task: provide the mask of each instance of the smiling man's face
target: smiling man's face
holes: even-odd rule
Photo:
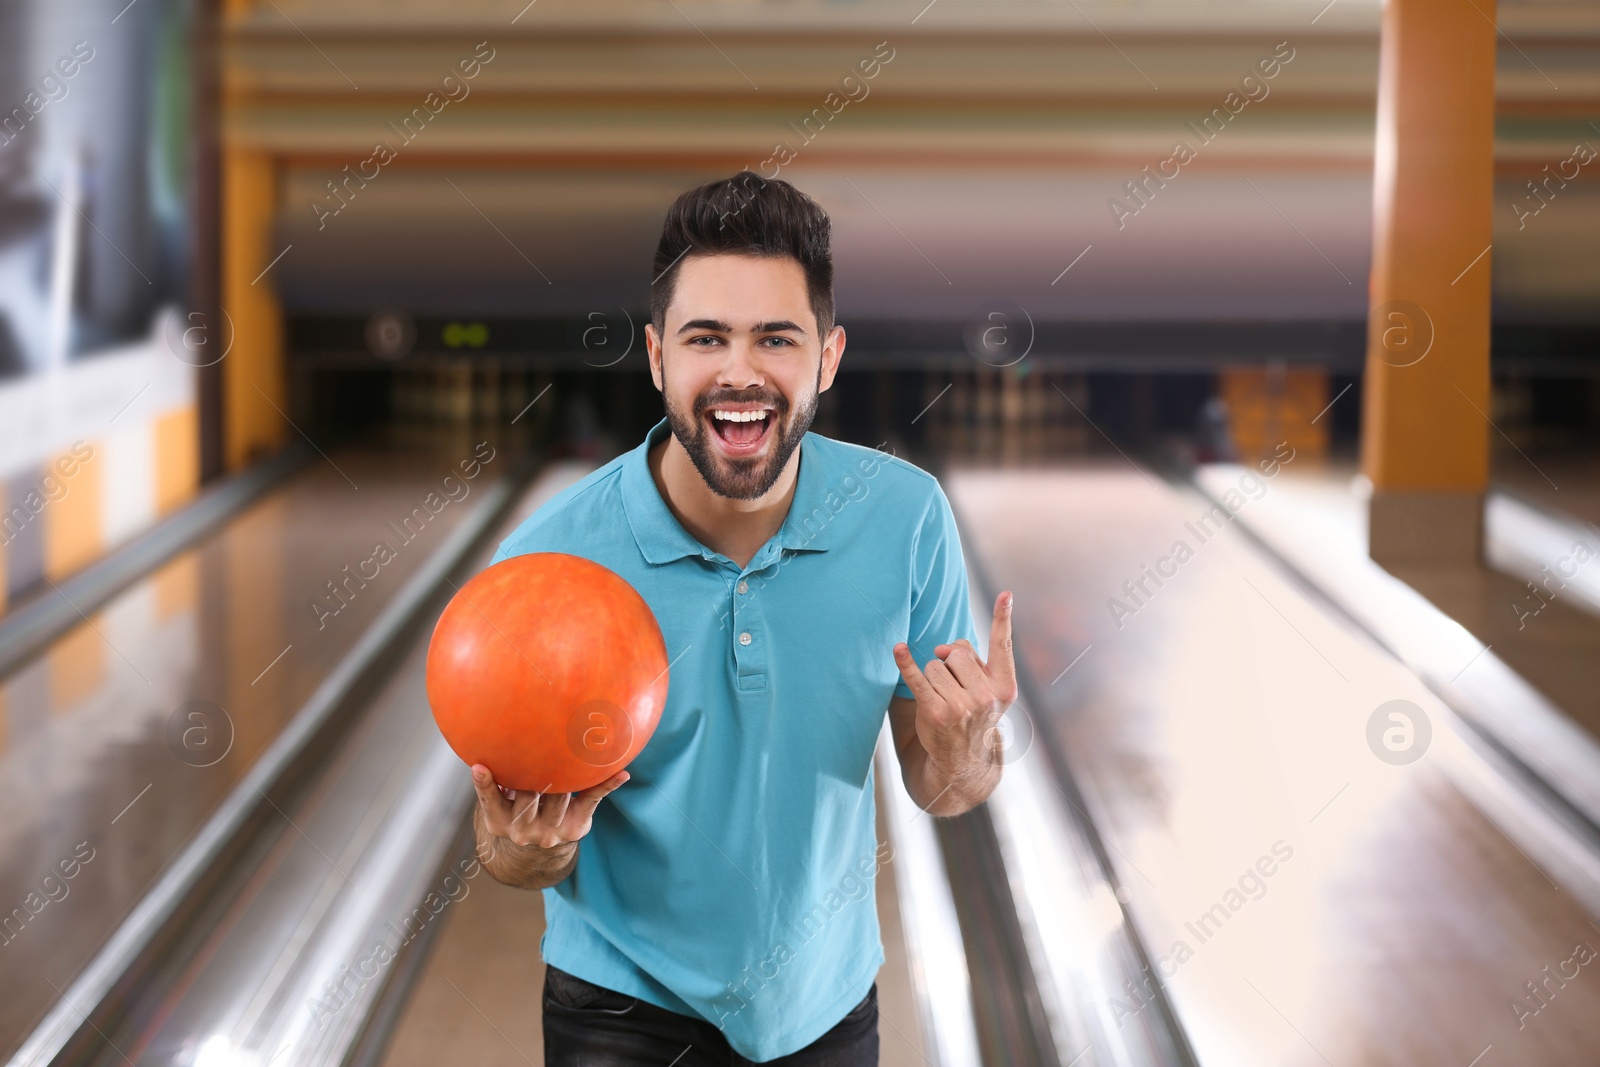
[[[670,428],[707,484],[717,495],[740,500],[759,499],[773,486],[814,419],[819,394],[831,386],[844,345],[844,330],[835,325],[826,338],[819,338],[802,267],[794,258],[732,254],[689,256],[679,266],[671,303],[665,312],[664,336],[658,336],[653,325],[645,327],[652,375],[663,395]]]

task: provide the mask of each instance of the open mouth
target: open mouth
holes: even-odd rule
[[[725,453],[732,456],[750,455],[760,451],[769,435],[775,413],[769,408],[750,408],[729,407],[709,409],[705,417]]]

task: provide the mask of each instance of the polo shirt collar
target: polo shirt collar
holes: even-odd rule
[[[648,451],[672,431],[664,417],[647,434],[644,441],[624,458],[622,476],[624,514],[644,559],[651,564],[662,564],[695,555],[711,558],[715,554],[686,531],[664,502],[649,468]],[[800,463],[795,492],[788,513],[776,536],[777,544],[784,549],[825,551],[830,545],[831,514],[826,505],[826,477],[816,448],[811,445],[813,434],[807,433],[799,448]],[[808,516],[820,516],[808,526],[805,521]]]

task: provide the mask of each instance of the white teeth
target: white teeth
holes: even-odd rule
[[[763,420],[768,416],[766,410],[743,412],[718,410],[714,410],[713,415],[716,419],[724,421],[745,422]]]

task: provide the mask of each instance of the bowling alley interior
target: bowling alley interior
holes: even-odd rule
[[[1594,1067],[1600,1045],[1600,7],[1562,0],[0,0],[0,1061],[15,1067],[365,1067],[672,1062],[586,1056],[548,1037],[547,915],[585,922],[584,884],[656,875],[599,859],[608,831],[730,852],[791,840],[777,822],[834,817],[763,804],[701,829],[668,790],[690,774],[704,797],[814,752],[774,746],[723,770],[649,758],[690,723],[744,737],[728,702],[675,683],[733,667],[744,645],[675,647],[692,607],[623,573],[663,654],[632,778],[599,804],[565,887],[503,882],[476,836],[486,801],[443,715],[435,631],[515,530],[567,506],[615,464],[642,472],[654,427],[684,453],[653,368],[655,287],[686,269],[656,259],[670,207],[687,191],[749,172],[803,193],[827,215],[839,367],[814,397],[785,397],[800,487],[830,438],[889,471],[925,471],[952,515],[945,594],[968,602],[980,670],[1014,663],[1015,694],[984,734],[993,790],[953,815],[913,799],[890,715],[891,643],[810,671],[885,679],[851,783],[817,767],[817,796],[855,789],[877,849],[860,879],[793,906],[879,934],[846,948],[876,970],[876,1059],[783,1060],[910,1067]],[[898,524],[881,481],[813,515],[838,531],[806,578],[826,612],[765,622],[778,633],[881,632],[890,615],[824,568]],[[767,971],[768,938],[738,973],[697,958],[669,961],[726,997],[801,989],[791,1009],[838,999],[844,960]],[[671,565],[745,568],[689,532],[660,472],[641,492],[692,557]],[[842,720],[777,685],[763,706],[826,749]],[[711,1016],[680,1065],[760,1062]],[[578,534],[571,553],[614,541],[642,505],[637,495]],[[634,915],[609,950],[644,971],[656,918]],[[732,859],[662,881],[662,897],[743,876]],[[629,790],[667,798],[648,823],[627,824]],[[762,359],[732,345],[718,374],[761,376]],[[923,747],[935,697],[917,697],[911,745]],[[1001,592],[1014,596],[1003,641],[991,624]],[[727,914],[730,931],[779,918]],[[530,728],[514,744],[561,744]]]

